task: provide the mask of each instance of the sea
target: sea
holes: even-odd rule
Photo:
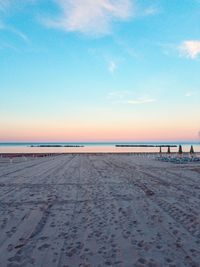
[[[152,143],[147,142],[143,143],[133,142],[78,142],[73,143],[65,142],[48,142],[43,143],[39,142],[17,142],[15,143],[0,143],[0,153],[156,153],[160,151],[160,147],[148,147],[148,145],[152,146],[167,145],[177,145],[177,147],[170,148],[171,152],[178,152],[178,146],[182,145],[183,152],[189,152],[191,145],[193,145],[194,151],[200,153],[200,143],[181,143],[179,142],[175,143],[171,143],[167,142],[163,143],[156,142]],[[136,147],[118,147],[115,145],[132,145]],[[167,152],[167,147],[162,147],[162,152]],[[144,147],[138,147],[139,145]],[[48,146],[50,147],[43,147]]]

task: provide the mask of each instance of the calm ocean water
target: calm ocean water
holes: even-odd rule
[[[84,153],[91,152],[95,153],[100,152],[111,152],[115,153],[120,152],[120,153],[124,152],[134,152],[138,153],[147,152],[159,152],[159,147],[116,147],[115,145],[119,144],[146,145],[177,145],[181,144],[183,148],[183,152],[189,152],[191,143],[145,143],[125,142],[115,143],[0,143],[0,153],[71,153],[75,152],[79,153],[84,152]],[[60,146],[69,145],[80,145],[85,147],[30,147],[33,146],[38,146],[41,145],[62,145]],[[192,143],[195,152],[200,152],[200,143]],[[178,147],[176,148],[171,148],[171,152],[178,152]],[[162,152],[167,152],[167,148],[162,148]]]

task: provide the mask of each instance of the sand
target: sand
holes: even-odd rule
[[[200,266],[200,163],[194,163],[179,165],[157,161],[149,156],[103,154],[99,155],[83,154],[69,154],[42,158],[21,158],[10,160],[0,158],[0,267],[29,266],[63,267],[110,266],[137,267],[150,266],[171,266]]]

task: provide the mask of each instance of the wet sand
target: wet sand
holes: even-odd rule
[[[63,267],[110,266],[135,267],[178,266],[200,266],[200,163],[192,163],[181,165],[156,161],[151,157],[146,155],[110,154],[66,154],[66,155],[37,158],[21,158],[9,160],[0,158],[0,266],[16,267],[27,266]]]

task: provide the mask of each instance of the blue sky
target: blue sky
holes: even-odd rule
[[[29,0],[25,1],[15,0],[0,0],[0,96],[1,100],[0,111],[0,141],[98,141],[131,140],[135,141],[170,140],[197,140],[200,127],[200,107],[199,103],[200,87],[200,1],[196,0],[140,0],[48,0]]]

